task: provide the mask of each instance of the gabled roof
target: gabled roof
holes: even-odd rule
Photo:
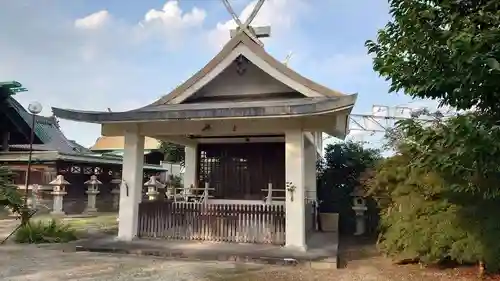
[[[240,32],[228,42],[218,54],[202,69],[167,95],[155,102],[144,107],[124,112],[107,112],[85,111],[57,108],[53,108],[54,115],[60,118],[82,122],[99,123],[139,122],[200,119],[212,118],[255,117],[295,117],[310,115],[326,114],[341,111],[350,111],[354,105],[357,98],[356,94],[348,95],[329,89],[302,76],[274,58],[265,51],[263,47],[254,42],[247,34]],[[279,82],[284,84],[298,93],[303,94],[303,98],[291,98],[268,101],[236,102],[182,103],[188,98],[195,94],[204,86],[215,78],[241,55]]]
[[[301,75],[285,65],[266,52],[264,48],[251,39],[246,33],[240,32],[228,42],[216,56],[206,65],[186,81],[176,88],[171,92],[147,107],[151,106],[171,104],[181,103],[185,98],[181,97],[188,89],[198,83],[212,71],[219,67],[219,71],[223,71],[226,67],[220,67],[221,63],[228,58],[232,53],[234,57],[240,55],[247,56],[242,52],[233,52],[240,46],[244,46],[248,48],[252,54],[269,65],[288,78],[301,84],[324,97],[338,98],[346,96],[346,94],[330,89],[315,82]],[[251,56],[246,58],[252,61]]]

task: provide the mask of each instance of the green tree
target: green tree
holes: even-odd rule
[[[21,194],[18,191],[16,186],[12,184],[12,179],[13,173],[6,167],[0,165],[0,207],[3,208],[7,207],[13,212],[19,215],[23,207],[23,202]]]
[[[318,196],[322,202],[320,208],[322,212],[334,212],[339,213],[340,220],[339,223],[339,230],[343,233],[353,233],[354,229],[354,214],[352,208],[352,198],[350,194],[356,186],[360,186],[360,177],[365,170],[372,168],[381,157],[379,151],[375,149],[365,148],[361,143],[353,142],[341,142],[343,143],[331,144],[326,147],[324,159],[318,174]]]
[[[377,198],[381,211],[381,228],[380,247],[386,254],[403,259],[412,259],[427,263],[435,263],[449,258],[461,262],[484,262],[490,271],[500,270],[500,246],[497,242],[497,238],[500,234],[500,219],[492,214],[500,213],[500,199],[498,188],[500,181],[499,167],[500,151],[500,128],[490,127],[477,120],[477,116],[470,114],[424,124],[415,120],[400,121],[397,128],[400,139],[395,144],[396,155],[381,162],[377,168],[368,174],[364,184],[369,194]]]
[[[405,156],[408,163],[406,171],[396,178],[414,178],[410,186],[422,186],[412,198],[423,198],[426,204],[431,200],[438,200],[417,211],[417,207],[411,209],[429,221],[445,214],[449,215],[447,220],[454,226],[455,232],[448,227],[442,234],[449,242],[446,247],[436,245],[432,239],[411,227],[417,227],[418,223],[407,225],[406,233],[414,233],[410,237],[421,242],[417,258],[427,257],[429,261],[440,256],[463,261],[485,261],[490,270],[499,270],[500,248],[494,240],[500,233],[500,218],[490,215],[499,211],[499,167],[500,163],[498,123],[500,119],[500,112],[497,108],[500,104],[500,2],[495,0],[424,0],[389,0],[392,19],[378,34],[376,41],[366,41],[370,55],[374,55],[374,70],[391,82],[390,92],[402,92],[415,98],[427,98],[436,99],[442,104],[464,110],[475,109],[474,114],[466,114],[443,121],[438,119],[434,123],[423,125],[413,120],[400,123],[399,128],[404,140],[393,138],[398,146],[398,153]],[[420,180],[430,175],[437,180],[432,184]],[[397,228],[403,224],[385,224],[386,227]],[[398,188],[408,182],[391,182]],[[393,192],[389,194],[392,201],[398,198]],[[374,171],[374,177],[381,177],[381,171]],[[436,225],[428,224],[426,228],[436,228]],[[469,240],[460,240],[465,233]],[[453,209],[452,213],[446,213],[448,207]],[[396,239],[393,243],[405,243]],[[443,209],[432,209],[440,205]]]
[[[490,214],[500,213],[500,127],[482,122],[484,117],[473,114],[468,114],[436,122],[431,126],[425,126],[412,120],[401,123],[400,128],[405,131],[415,145],[411,146],[412,160],[409,166],[427,173],[437,173],[446,184],[446,191],[442,196],[460,208],[457,214],[457,227],[475,239],[477,244],[475,247],[466,247],[463,254],[480,262],[485,262],[488,270],[495,271],[500,270],[500,246],[497,242],[497,238],[500,234],[500,219]]]
[[[179,163],[183,164],[184,163],[185,155],[184,146],[173,143],[167,142],[162,141],[161,143],[160,150],[163,152],[165,160],[166,161],[173,163]]]
[[[474,108],[495,117],[496,120],[500,119],[500,63],[500,0],[389,0],[391,13],[393,20],[380,30],[376,40],[365,42],[370,54],[374,55],[374,70],[391,82],[390,92],[403,91],[411,97],[437,99],[442,103],[463,110]]]
[[[447,183],[434,173],[428,173],[411,167],[411,156],[407,154],[400,154],[382,161],[366,181],[367,193],[377,199],[381,212],[380,234],[378,243],[379,249],[387,255],[399,260],[410,260],[428,264],[433,263],[438,263],[448,258],[462,262],[477,262],[481,256],[480,250],[481,246],[480,240],[473,236],[462,227],[461,220],[462,205],[457,204],[449,200],[448,195],[449,191]]]

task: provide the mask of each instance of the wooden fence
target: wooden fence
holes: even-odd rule
[[[154,201],[150,202],[140,202],[139,207],[139,213],[138,236],[144,238],[161,238],[187,240],[196,240],[246,243],[258,243],[284,245],[285,241],[285,209],[284,205],[244,204],[211,204],[188,202]]]

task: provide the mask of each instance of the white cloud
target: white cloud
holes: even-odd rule
[[[178,1],[168,0],[161,8],[140,10],[137,15],[143,19],[132,23],[104,9],[76,18],[70,16],[64,9],[53,2],[33,1],[28,6],[19,1],[6,1],[0,10],[1,37],[5,39],[0,46],[0,81],[18,80],[30,91],[17,94],[17,99],[25,106],[32,101],[40,101],[44,107],[41,115],[51,115],[51,107],[71,108],[86,110],[105,110],[109,107],[114,111],[134,109],[156,100],[159,95],[178,83],[185,76],[177,77],[188,70],[195,70],[200,64],[192,57],[200,58],[199,53],[210,52],[196,44],[186,44],[187,40],[199,40],[206,43],[207,36],[219,45],[228,41],[230,28],[235,26],[233,21],[220,22],[212,29],[203,29],[208,12],[198,7],[183,11]],[[271,24],[274,41],[280,41],[276,37],[285,35],[293,25],[298,12],[304,11],[305,0],[267,0],[254,21],[254,26]],[[91,145],[100,134],[100,126],[61,120],[60,124],[65,134],[87,146]],[[248,4],[248,0],[239,7],[249,4],[241,11],[242,21],[248,16],[255,2]],[[177,57],[183,57],[178,61],[187,69],[180,69],[170,63]],[[195,55],[185,50],[191,46],[198,51]],[[165,48],[183,44],[186,48]],[[168,62],[162,65],[156,62]]]
[[[194,7],[188,12],[183,11],[180,7],[178,1],[171,0],[166,2],[161,10],[153,9],[149,10],[144,16],[144,19],[137,25],[141,28],[138,29],[139,35],[143,39],[157,38],[166,41],[168,47],[178,47],[188,35],[193,33],[190,29],[196,30],[201,28],[207,15],[205,10],[195,7]]]
[[[194,8],[188,12],[182,11],[176,1],[167,1],[161,10],[155,12],[144,9],[142,27],[137,23],[128,23],[105,10],[98,11],[77,19],[71,17],[60,6],[34,1],[27,5],[17,1],[7,1],[0,10],[0,21],[2,40],[0,47],[0,81],[18,80],[30,91],[17,94],[16,98],[25,106],[32,101],[40,101],[44,107],[41,115],[51,115],[51,107],[72,108],[86,110],[106,110],[109,106],[113,111],[128,110],[142,106],[155,100],[157,96],[171,86],[165,76],[169,76],[169,67],[150,66],[150,62],[143,59],[151,59],[152,36],[157,35],[160,45],[168,41],[180,43],[184,39],[178,33],[202,26],[206,14],[204,10]],[[65,134],[87,146],[91,145],[100,134],[100,126],[61,120],[61,126]],[[169,55],[168,50],[163,47],[161,52],[155,50],[156,54]],[[23,20],[18,20],[21,15]]]
[[[96,12],[89,15],[83,18],[82,18],[75,20],[75,27],[83,29],[96,29],[101,27],[109,21],[111,17],[108,11],[104,10],[103,10]]]
[[[182,28],[186,26],[194,26],[202,24],[206,16],[206,12],[202,10],[195,7],[190,12],[182,14],[184,13],[179,6],[178,1],[167,1],[161,10],[152,9],[147,12],[144,17],[144,21],[146,24],[154,22],[159,22],[167,28],[171,28],[176,29]]]

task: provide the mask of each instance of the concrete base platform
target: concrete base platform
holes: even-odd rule
[[[224,243],[157,239],[153,240],[139,239],[129,242],[117,241],[114,237],[110,237],[88,241],[83,241],[76,244],[76,250],[81,251],[100,252],[145,255],[186,260],[213,260],[226,261],[249,262],[284,265],[302,265],[315,268],[337,268],[338,233],[313,233],[308,240],[308,251],[295,251],[283,247],[271,245],[253,244]]]

